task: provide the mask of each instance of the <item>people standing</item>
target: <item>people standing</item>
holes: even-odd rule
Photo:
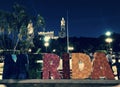
[[[28,67],[28,63],[29,65],[28,60],[28,59],[26,55],[27,54],[16,54],[18,55],[14,54],[7,54],[6,56],[5,54],[4,65],[3,70],[3,74],[2,78],[5,79],[27,79],[28,77],[28,68],[27,70]]]
[[[117,76],[119,80],[120,78],[120,64],[119,60],[120,60],[118,57],[115,58],[116,62],[112,65],[115,66],[116,66],[117,70]]]
[[[113,53],[109,52],[108,53],[106,56],[107,59],[112,70],[112,54]]]

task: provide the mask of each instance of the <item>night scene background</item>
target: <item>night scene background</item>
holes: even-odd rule
[[[87,54],[91,57],[91,61],[92,59],[91,54],[92,56],[95,51],[105,52],[106,54],[111,53],[113,56],[115,60],[115,56],[116,57],[120,58],[120,1],[118,0],[0,0],[0,62],[3,62],[4,58],[4,55],[11,53],[11,54],[16,53],[25,53],[29,54],[30,60],[30,70],[31,68],[30,78],[34,79],[39,78],[41,78],[40,71],[42,65],[36,63],[37,60],[42,60],[42,56],[41,53],[54,53],[60,56],[61,57],[63,53],[83,53]],[[63,23],[65,20],[65,26],[64,23],[61,27],[61,21],[63,17]],[[105,35],[109,30],[109,36]]]
[[[28,49],[33,47],[35,49],[31,50],[37,51],[39,47],[41,50],[41,52],[45,52],[44,46],[45,47],[46,47],[46,50],[51,52],[52,50],[57,49],[55,46],[56,46],[62,50],[57,50],[61,52],[66,52],[67,48],[66,46],[70,45],[74,48],[74,52],[83,52],[89,49],[90,51],[101,50],[107,50],[112,46],[114,51],[119,51],[120,45],[119,39],[120,27],[120,13],[119,9],[120,7],[119,2],[120,4],[119,0],[96,0],[76,0],[72,1],[58,0],[59,1],[53,0],[49,0],[51,1],[45,0],[15,0],[1,0],[0,2],[1,18],[1,23],[0,21],[1,29],[1,49],[12,49],[16,50],[17,49],[26,48]],[[44,45],[44,40],[43,36],[39,35],[37,35],[39,31],[40,32],[50,32],[52,31],[54,32],[53,36],[57,36],[58,40],[51,39],[50,42],[51,45],[48,47]],[[34,29],[34,36],[33,34],[29,37],[28,38],[27,29],[27,28],[30,22],[32,25],[31,29]],[[108,31],[110,31],[112,35],[110,36],[109,37],[112,38],[112,42],[106,42],[105,40],[107,37],[105,34]],[[61,31],[61,21],[62,17],[64,18],[65,22],[65,31]],[[61,32],[65,34],[64,38],[60,38],[59,32],[60,34]],[[60,46],[61,47],[63,44],[64,48],[60,48],[58,47]],[[63,39],[64,42],[65,40],[65,43],[61,43]],[[68,34],[67,32],[68,29]],[[54,41],[59,41],[57,42]]]
[[[110,32],[115,32],[119,33],[120,31],[120,10],[120,1],[118,0],[80,0],[69,0],[71,1],[65,0],[27,0],[1,0],[0,3],[0,9],[5,11],[9,11],[10,12],[14,3],[17,3],[25,7],[26,10],[29,15],[31,15],[35,16],[38,14],[39,14],[45,19],[46,25],[46,30],[54,30],[56,35],[58,30],[60,30],[60,23],[61,17],[64,17],[67,22],[67,11],[68,13],[69,30],[69,34],[70,36],[74,36],[81,37],[79,36],[92,37],[97,37],[104,33],[108,30],[112,31]]]

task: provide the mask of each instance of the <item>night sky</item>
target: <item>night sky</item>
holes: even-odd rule
[[[0,9],[3,10],[7,11],[11,11],[12,7],[12,5],[16,2],[24,6],[29,14],[35,16],[38,14],[39,14],[44,17],[44,18],[46,22],[46,31],[50,31],[54,30],[56,35],[57,35],[59,30],[60,30],[60,21],[62,17],[64,17],[67,23],[67,12],[68,14],[68,22],[69,36],[74,36],[78,37],[82,36],[87,37],[97,37],[103,34],[108,30],[112,32],[120,33],[120,0],[0,0]]]

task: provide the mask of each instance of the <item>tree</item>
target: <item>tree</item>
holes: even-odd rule
[[[33,43],[34,34],[36,33],[37,36],[37,32],[41,26],[41,28],[45,27],[45,22],[43,17],[39,15],[37,16],[39,17],[35,18],[35,20],[31,18],[31,16],[26,13],[28,12],[26,12],[24,7],[20,5],[15,3],[13,6],[13,12],[10,12],[0,11],[0,34],[3,38],[2,39],[2,43],[0,43],[3,49],[7,49],[10,47],[5,45],[7,44],[3,44],[6,43],[4,39],[4,35],[5,35],[10,38],[11,38],[12,41],[10,41],[14,43],[13,44],[11,48],[9,49],[13,49],[15,50],[21,48],[17,46],[23,46],[23,44],[25,48],[26,46],[27,50]],[[33,22],[31,21],[32,26],[31,28],[33,28],[33,32],[32,34],[28,34],[30,28],[28,28],[28,27],[30,24],[30,20],[34,20],[33,21]]]

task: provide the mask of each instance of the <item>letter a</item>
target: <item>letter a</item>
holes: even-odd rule
[[[114,79],[114,75],[107,60],[106,56],[104,52],[95,52],[94,55],[93,66],[93,70],[91,74],[91,78],[94,79]]]

